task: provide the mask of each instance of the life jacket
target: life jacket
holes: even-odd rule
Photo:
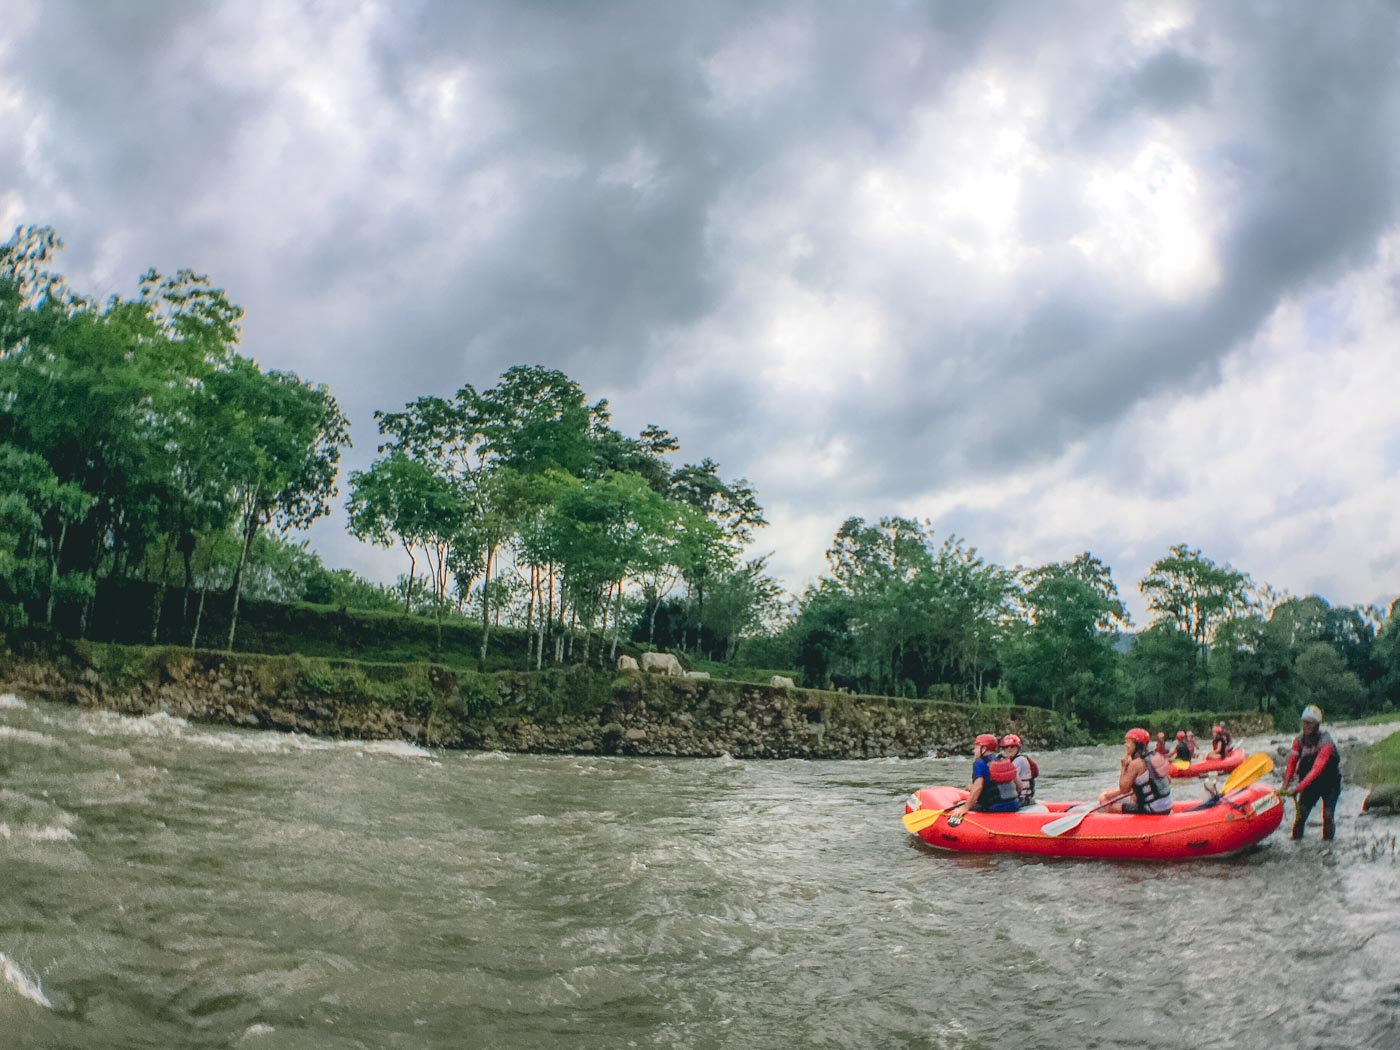
[[[1311,770],[1319,752],[1324,745],[1331,745],[1332,749],[1324,769],[1313,783],[1320,786],[1328,787],[1340,782],[1340,763],[1338,749],[1330,733],[1325,730],[1319,730],[1314,740],[1310,743],[1302,733],[1293,741],[1293,749],[1299,754],[1296,774],[1298,781],[1305,779]]]
[[[1226,757],[1232,748],[1232,739],[1228,733],[1223,733],[1214,737],[1212,743],[1212,750],[1218,751],[1219,757],[1222,759]]]
[[[986,760],[988,775],[978,798],[976,808],[983,811],[998,810],[1015,810],[1019,804],[1016,789],[1016,768],[1012,761],[999,754]]]
[[[1178,761],[1184,761],[1189,762],[1191,759],[1191,754],[1188,743],[1184,740],[1176,742],[1174,759]]]
[[[1170,755],[1169,749],[1165,741],[1157,741],[1155,745],[1155,753],[1166,757]]]
[[[1150,752],[1143,755],[1146,767],[1143,773],[1134,778],[1132,790],[1140,811],[1146,813],[1163,814],[1171,812],[1171,789],[1168,765],[1162,757]]]
[[[1022,783],[1022,791],[1019,797],[1022,804],[1028,804],[1034,800],[1036,778],[1038,777],[1038,767],[1030,756],[1022,754],[1012,761],[1018,772]]]

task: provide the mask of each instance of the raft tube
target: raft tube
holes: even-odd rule
[[[950,827],[946,815],[916,833],[927,845],[944,850],[978,853],[1018,853],[1051,856],[1137,860],[1172,860],[1227,855],[1253,847],[1278,828],[1284,809],[1273,789],[1258,784],[1236,790],[1210,806],[1198,800],[1175,803],[1171,814],[1147,815],[1100,812],[1087,815],[1077,827],[1054,838],[1045,834],[1041,828],[1065,814],[1075,803],[1048,803],[1040,812],[968,813],[956,827]],[[919,790],[907,799],[904,812],[947,808],[966,797],[966,791],[953,787],[932,787]]]
[[[1246,756],[1242,748],[1236,747],[1230,750],[1223,759],[1207,759],[1183,765],[1172,763],[1170,775],[1173,778],[1188,778],[1201,776],[1211,773],[1232,771],[1242,763]]]

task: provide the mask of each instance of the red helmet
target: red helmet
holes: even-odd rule
[[[1176,740],[1186,740],[1186,733],[1183,731],[1178,731],[1176,734]]]
[[[1002,738],[1000,743],[1002,747],[1011,747],[1022,748],[1022,743],[1021,738],[1015,734],[1009,733]]]
[[[991,750],[995,750],[998,745],[998,741],[995,735],[983,733],[977,736],[974,741],[975,746],[979,746]]]
[[[1144,745],[1148,744],[1150,740],[1149,735],[1145,729],[1139,728],[1133,728],[1125,733],[1124,741],[1132,741]]]
[[[1217,735],[1223,733],[1223,727],[1218,724],[1212,727],[1212,733]]]

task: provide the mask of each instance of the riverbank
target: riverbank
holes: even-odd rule
[[[1400,731],[1364,749],[1357,758],[1354,773],[1356,781],[1369,787],[1370,791],[1363,804],[1363,811],[1381,814],[1400,814]]]
[[[575,667],[528,672],[480,673],[428,663],[391,664],[85,643],[56,642],[0,653],[0,692],[138,715],[163,713],[197,722],[298,732],[327,738],[405,741],[429,747],[527,752],[699,757],[868,759],[964,752],[977,732],[1017,732],[1031,749],[1046,750],[1088,742],[1082,729],[1045,709],[865,697],[732,681],[686,679]]]

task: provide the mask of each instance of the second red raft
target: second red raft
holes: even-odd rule
[[[1242,763],[1246,756],[1242,748],[1236,747],[1227,752],[1223,759],[1205,759],[1187,764],[1172,763],[1170,775],[1173,778],[1186,778],[1202,776],[1211,773],[1232,771]]]

